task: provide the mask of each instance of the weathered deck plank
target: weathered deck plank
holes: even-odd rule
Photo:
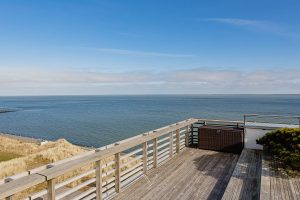
[[[242,200],[259,199],[260,182],[261,160],[261,152],[254,150],[244,149],[241,154],[227,187],[222,199],[225,200],[244,199]]]
[[[275,161],[264,155],[263,158],[263,162],[262,160],[263,165],[261,181],[261,186],[260,199],[263,200],[300,200],[300,177],[292,177],[281,171],[278,169],[281,167],[279,163]]]
[[[145,176],[134,184],[125,189],[117,196],[113,199],[139,199],[143,200],[166,199],[178,199],[182,200],[195,199],[221,199],[238,157],[237,155],[204,150],[187,148],[187,149],[160,167],[149,173],[148,177]]]

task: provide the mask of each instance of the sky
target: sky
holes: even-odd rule
[[[37,95],[99,95],[122,94],[300,94],[300,1],[296,0],[194,0],[87,0],[0,0],[0,96]]]

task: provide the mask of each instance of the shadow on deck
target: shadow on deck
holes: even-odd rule
[[[178,199],[182,200],[187,199],[209,199],[213,200],[222,198],[225,190],[238,159],[238,155],[198,149],[188,148],[187,149],[166,163],[149,173],[147,177],[145,176],[125,189],[113,199],[142,199],[146,200],[151,199]]]
[[[244,149],[241,154],[234,170],[227,187],[222,200],[240,200],[238,199],[247,200],[255,200],[260,199],[260,187],[261,165],[261,157],[262,151],[257,150]]]

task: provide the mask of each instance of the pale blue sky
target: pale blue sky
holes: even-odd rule
[[[300,93],[300,2],[290,0],[214,1],[189,1],[167,0],[163,1],[113,0],[102,1],[90,0],[53,0],[49,1],[29,0],[0,0],[0,95],[43,95],[66,94],[150,94],[191,93],[195,94],[210,93]]]

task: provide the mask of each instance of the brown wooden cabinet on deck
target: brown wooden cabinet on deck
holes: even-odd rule
[[[240,153],[242,150],[244,146],[244,134],[243,129],[234,127],[220,126],[201,126],[203,127],[199,127],[198,136],[198,148],[203,149],[218,151],[234,153]]]

